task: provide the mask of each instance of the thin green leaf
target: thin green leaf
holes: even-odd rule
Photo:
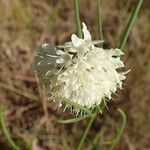
[[[0,107],[0,122],[3,133],[5,137],[14,150],[19,150],[20,149],[15,143],[12,139],[10,133],[7,128],[5,123],[4,116],[4,111],[1,105]]]
[[[82,117],[78,117],[70,119],[62,120],[58,120],[57,122],[65,124],[77,122],[82,120],[88,117],[89,116],[84,116]]]
[[[115,146],[119,141],[124,130],[126,123],[126,116],[124,112],[120,109],[119,108],[117,109],[121,115],[122,119],[122,125],[120,129],[121,130],[118,130],[116,137],[112,142],[110,149],[111,150],[113,150]]]
[[[131,15],[128,22],[126,27],[122,35],[122,36],[119,48],[122,50],[123,50],[126,43],[128,37],[132,28],[136,18],[138,14],[143,1],[144,0],[136,0],[136,3]]]
[[[87,108],[76,103],[72,101],[61,96],[56,96],[56,99],[59,99],[68,104],[72,106],[74,106],[74,107],[86,112],[89,116],[92,116],[92,112]]]

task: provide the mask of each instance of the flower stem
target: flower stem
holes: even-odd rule
[[[97,0],[97,14],[98,24],[98,28],[99,40],[103,40],[102,26],[101,14],[100,11],[100,0]],[[102,47],[103,47],[103,43],[100,43],[99,46]]]
[[[122,50],[123,50],[125,45],[130,32],[132,28],[138,13],[142,4],[143,0],[136,0],[136,3],[131,15],[128,22],[126,27],[122,35],[122,36],[119,48]]]
[[[93,122],[97,115],[98,109],[96,109],[94,113],[93,114],[93,115],[90,119],[86,127],[80,140],[79,144],[77,148],[77,150],[81,150],[82,147],[86,138],[89,131],[91,127]]]
[[[79,10],[79,4],[78,0],[74,0],[74,12],[76,25],[77,33],[79,38],[82,38],[82,32],[80,19]]]

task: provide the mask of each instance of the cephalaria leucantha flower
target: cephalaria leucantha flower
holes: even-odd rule
[[[102,101],[110,100],[112,98],[112,94],[116,92],[117,88],[122,89],[122,81],[126,78],[125,74],[129,72],[119,72],[118,69],[124,67],[124,63],[120,60],[120,56],[124,54],[120,49],[115,49],[105,50],[96,46],[96,45],[104,41],[92,41],[91,35],[86,26],[85,23],[82,23],[83,27],[82,29],[84,38],[83,39],[79,38],[74,34],[71,37],[71,42],[68,42],[63,45],[59,46],[56,48],[51,48],[52,50],[44,54],[38,55],[38,66],[41,66],[42,63],[44,63],[42,67],[44,68],[44,64],[46,64],[46,69],[43,75],[49,79],[50,85],[50,90],[55,94],[63,97],[73,102],[83,106],[89,109],[95,108],[96,106],[100,105]],[[45,49],[50,45],[45,44],[41,46]],[[73,108],[74,111],[78,112],[81,111],[77,108]],[[64,102],[60,100],[60,104]]]

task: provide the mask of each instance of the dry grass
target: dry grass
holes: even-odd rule
[[[57,111],[57,104],[51,103],[33,96],[34,95],[38,94],[36,82],[33,71],[31,67],[35,53],[34,48],[35,46],[44,42],[50,42],[54,44],[60,44],[64,41],[68,41],[70,36],[75,30],[73,11],[73,4],[68,0],[64,0],[60,1],[56,0],[51,1],[49,0],[10,0],[12,1],[1,0],[0,3],[0,84],[0,105],[4,105],[6,112],[7,122],[14,139],[27,150],[32,144],[32,149],[35,150],[41,147],[41,150],[60,150],[75,149],[82,131],[86,124],[86,120],[80,122],[75,124],[66,125],[62,125],[56,122],[58,118],[65,117],[63,118],[71,117],[70,115],[61,111]],[[118,93],[119,97],[114,98],[118,101],[110,103],[110,107],[105,114],[99,117],[95,122],[89,134],[89,138],[85,144],[85,149],[92,149],[91,144],[94,137],[97,133],[97,139],[95,139],[95,145],[93,149],[98,150],[100,146],[105,150],[109,148],[103,145],[103,147],[101,142],[103,138],[106,140],[111,138],[114,134],[113,123],[115,117],[117,122],[119,122],[119,117],[116,111],[117,107],[123,108],[127,115],[127,125],[125,131],[119,144],[117,145],[116,150],[146,150],[150,149],[150,133],[149,135],[150,128],[149,123],[150,114],[149,109],[150,101],[149,97],[150,85],[150,64],[149,60],[150,56],[149,47],[150,25],[149,27],[150,13],[149,14],[150,5],[149,0],[145,0],[142,9],[130,36],[126,48],[126,54],[124,58],[127,68],[131,68],[131,72],[128,76],[124,90]],[[133,6],[134,2],[133,0],[128,1],[124,0],[121,1],[117,0],[112,1],[106,0],[102,2],[102,9],[103,29],[106,48],[115,47],[119,46],[120,37],[125,24]],[[85,0],[81,0],[81,17],[88,25],[95,39],[98,35],[96,33],[96,13],[95,11],[96,5],[95,1]],[[0,147],[5,147],[2,149],[9,149],[9,145],[0,132]]]

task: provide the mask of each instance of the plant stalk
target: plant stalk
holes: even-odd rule
[[[96,110],[93,114],[93,115],[90,119],[86,127],[80,140],[79,144],[77,148],[77,150],[81,150],[82,147],[86,138],[89,131],[91,127],[93,122],[97,115],[98,109],[96,109]]]
[[[144,0],[136,0],[136,3],[131,15],[128,22],[126,27],[122,35],[122,36],[119,48],[122,50],[123,50],[126,43],[128,37],[132,28],[136,18],[138,14],[143,1]]]
[[[98,32],[99,40],[103,40],[102,26],[102,22],[100,8],[100,0],[97,0],[97,11],[98,25]],[[103,43],[100,43],[99,46],[102,47],[103,47]]]
[[[79,4],[78,0],[74,0],[74,12],[76,25],[77,33],[79,38],[82,38],[82,33],[81,24],[79,12]]]

